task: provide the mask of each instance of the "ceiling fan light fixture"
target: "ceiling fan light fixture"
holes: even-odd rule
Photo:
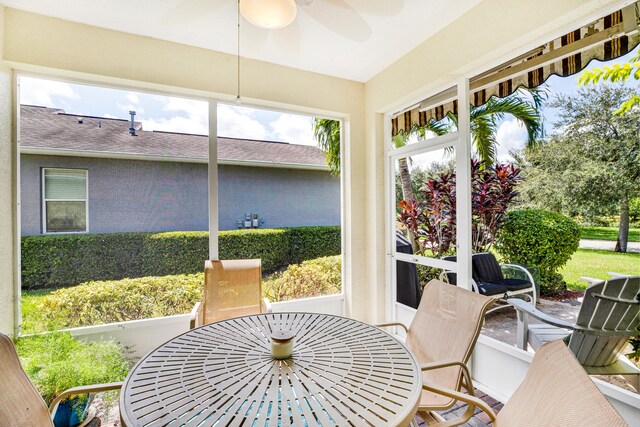
[[[297,10],[295,0],[240,0],[240,11],[243,17],[252,24],[265,29],[281,29],[292,23],[296,16]]]

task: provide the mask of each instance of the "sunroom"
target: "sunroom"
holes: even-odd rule
[[[217,105],[240,99],[243,105],[335,119],[341,122],[342,258],[342,289],[341,294],[272,304],[273,313],[302,312],[342,316],[370,324],[399,322],[409,325],[416,311],[397,302],[396,266],[397,261],[456,271],[458,286],[471,289],[471,142],[469,113],[458,105],[480,105],[492,95],[507,96],[533,75],[541,82],[552,73],[575,74],[581,67],[573,58],[582,54],[614,58],[634,49],[638,41],[638,15],[636,2],[615,0],[513,2],[494,0],[426,3],[408,0],[390,6],[387,2],[315,0],[298,2],[298,15],[294,24],[282,30],[264,30],[243,21],[241,39],[237,2],[206,2],[174,1],[161,5],[149,0],[132,6],[127,2],[106,3],[26,1],[5,0],[1,2],[0,133],[2,152],[0,222],[0,332],[19,337],[21,320],[20,297],[21,287],[19,155],[20,149],[18,82],[22,75],[186,97],[209,103],[209,218],[209,258],[218,259],[217,222]],[[396,252],[395,168],[397,159],[441,154],[453,151],[457,176],[457,261],[452,261]],[[480,334],[469,364],[474,386],[501,402],[507,402],[526,374],[534,355]],[[82,339],[112,338],[133,347],[137,358],[189,329],[189,314],[80,328],[71,333]],[[453,110],[459,114],[457,132],[393,148],[392,136]],[[596,379],[595,384],[630,425],[640,421],[640,396]],[[198,24],[172,24],[170,19],[183,20],[186,13]],[[618,21],[608,18],[617,12]],[[565,40],[572,33],[576,40]]]

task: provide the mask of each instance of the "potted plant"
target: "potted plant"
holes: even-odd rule
[[[16,340],[16,346],[23,368],[47,404],[62,392],[72,387],[120,381],[124,380],[129,368],[129,363],[124,356],[122,347],[113,341],[104,341],[86,342],[75,340],[68,332],[52,332],[43,334],[22,337]],[[72,427],[80,425],[87,417],[87,409],[92,400],[86,395],[75,396],[60,403],[54,417],[54,426],[59,427]]]

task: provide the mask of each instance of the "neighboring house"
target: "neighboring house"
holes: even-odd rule
[[[208,136],[142,130],[141,124],[124,120],[65,114],[64,110],[22,105],[20,115],[20,158],[21,226],[22,236],[66,232],[106,233],[130,231],[169,231],[208,230]],[[219,229],[244,228],[246,216],[257,216],[259,228],[313,225],[340,225],[340,179],[330,176],[323,153],[316,147],[283,143],[218,137],[218,153]]]

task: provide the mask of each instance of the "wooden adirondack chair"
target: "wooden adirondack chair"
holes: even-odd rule
[[[423,389],[468,403],[467,410],[458,418],[446,421],[434,413],[427,421],[429,426],[451,427],[463,424],[473,416],[477,407],[487,414],[495,427],[515,427],[550,426],[559,427],[592,426],[622,427],[630,426],[611,405],[560,340],[544,345],[536,354],[524,380],[502,409],[496,416],[488,405],[478,398],[451,390],[447,390],[433,384],[425,383]]]
[[[205,260],[204,292],[203,301],[196,303],[192,311],[190,326],[192,328],[235,317],[272,311],[268,300],[262,299],[261,276],[261,259],[248,259],[246,260]]]
[[[640,374],[640,369],[620,353],[625,346],[629,338],[640,333],[640,276],[628,276],[614,278],[594,284],[586,290],[577,320],[574,324],[547,315],[522,300],[512,299],[507,300],[516,308],[518,314],[517,345],[525,351],[529,342],[535,351],[546,342],[569,335],[568,347],[590,375]],[[528,316],[534,316],[545,324],[529,324]]]

